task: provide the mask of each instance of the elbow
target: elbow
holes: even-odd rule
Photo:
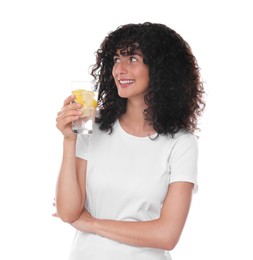
[[[172,251],[175,247],[177,243],[166,243],[165,245],[164,243],[163,249],[168,251]]]
[[[69,203],[58,201],[56,199],[56,209],[57,215],[62,221],[70,224],[74,222],[79,218],[81,214],[83,209],[80,205],[80,207],[78,207]]]
[[[157,230],[157,235],[156,237],[159,242],[159,248],[164,249],[162,250],[172,251],[176,246],[177,245],[181,235],[181,229],[177,228],[174,227],[176,226],[166,225],[162,224],[164,225],[160,225],[160,226]]]
[[[66,223],[71,224],[77,220],[79,218],[75,218],[70,216],[66,216],[62,215],[64,216],[59,216],[59,217],[62,221]]]
[[[161,242],[160,244],[160,248],[164,250],[171,251],[175,248],[178,242],[178,238],[173,238],[166,236],[168,237],[164,237]]]
[[[75,214],[67,212],[57,211],[57,215],[63,222],[71,224],[72,223],[76,221],[80,216],[80,214]]]

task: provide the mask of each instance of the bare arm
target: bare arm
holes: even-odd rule
[[[84,206],[85,196],[85,181],[86,165],[86,161],[75,157],[75,144],[70,142],[64,141],[64,149],[62,163],[57,182],[56,189],[56,204],[57,214],[63,221],[71,223],[72,222],[79,218]]]
[[[64,222],[72,222],[79,218],[84,206],[85,196],[85,187],[86,161],[75,157],[76,135],[72,131],[70,122],[78,118],[81,112],[77,110],[81,106],[78,104],[70,103],[74,100],[74,96],[69,96],[64,102],[63,108],[61,110],[57,115],[56,122],[57,120],[57,127],[62,133],[64,137],[63,146],[63,154],[61,166],[58,177],[57,181],[56,190],[56,204],[57,216],[61,218]]]
[[[84,211],[80,218],[75,222],[71,224],[78,229],[85,232],[92,232],[116,241],[136,246],[159,248],[167,250],[172,250],[176,245],[182,232],[189,210],[191,201],[193,184],[186,182],[176,182],[171,184],[164,202],[161,212],[160,218],[152,221],[136,222],[131,222],[108,220],[95,219],[86,211]]]

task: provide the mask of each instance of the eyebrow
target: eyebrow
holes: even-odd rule
[[[127,52],[122,54],[121,52],[120,54],[116,53],[115,53],[113,57],[114,57],[126,56],[137,55],[143,58],[143,55],[140,53],[135,52],[131,53],[132,52]]]

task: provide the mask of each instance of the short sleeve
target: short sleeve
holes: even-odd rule
[[[76,157],[83,159],[88,160],[89,143],[89,135],[78,134],[77,136],[76,147]]]
[[[179,136],[172,150],[170,161],[170,176],[169,183],[171,183],[179,181],[190,182],[194,184],[194,190],[196,193],[198,187],[197,182],[198,160],[198,145],[197,138],[193,134],[187,133]]]

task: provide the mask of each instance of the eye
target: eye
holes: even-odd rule
[[[129,58],[130,62],[137,62],[137,58],[133,56],[132,56]]]
[[[114,63],[119,63],[120,60],[119,57],[114,57],[113,60]]]

